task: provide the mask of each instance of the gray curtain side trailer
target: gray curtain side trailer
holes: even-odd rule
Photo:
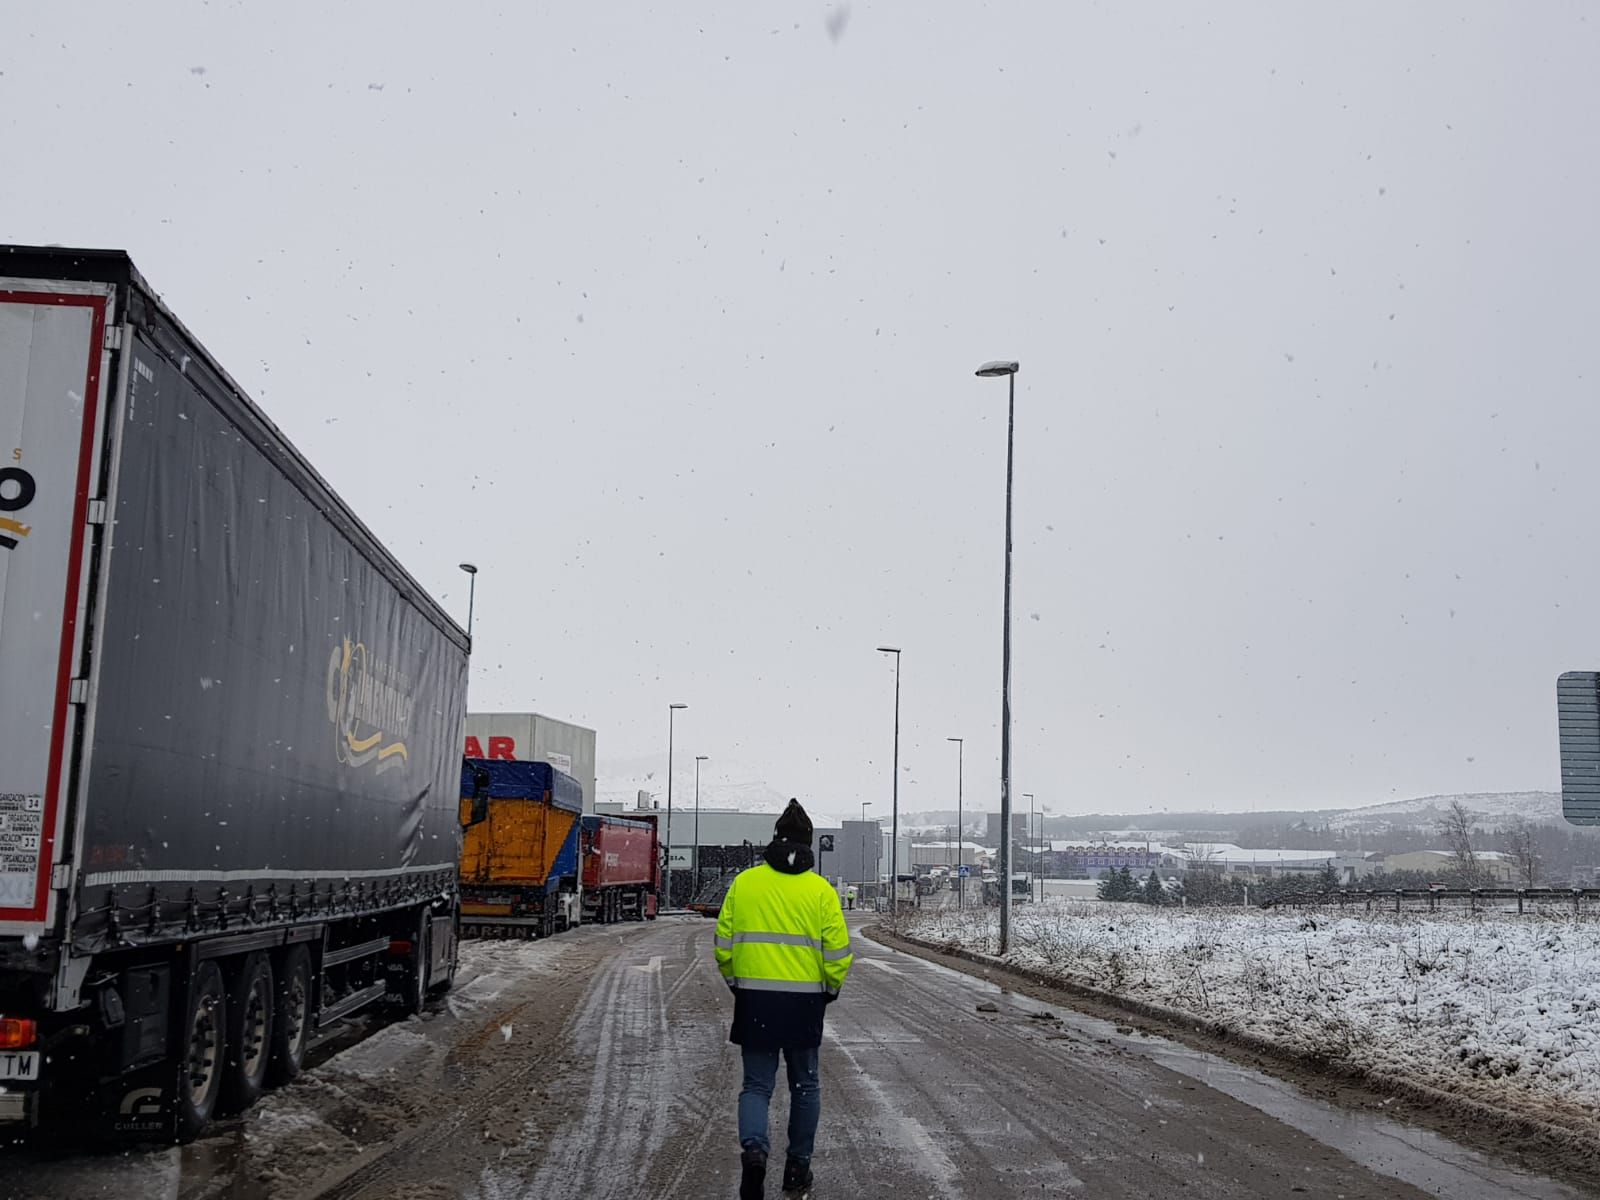
[[[166,308],[122,252],[0,246],[0,1139],[69,1126],[137,1140],[191,1139],[219,1112],[247,1107],[263,1087],[295,1076],[314,1030],[384,998],[415,1008],[453,976],[456,950],[461,745],[469,648],[466,636]]]

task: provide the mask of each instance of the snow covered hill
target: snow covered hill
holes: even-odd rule
[[[1378,834],[1411,830],[1434,832],[1453,801],[1459,800],[1473,816],[1476,828],[1485,831],[1500,829],[1519,817],[1534,823],[1553,824],[1562,822],[1560,793],[1544,791],[1431,795],[1338,810],[1254,812],[1175,812],[1123,814],[1074,814],[1071,836],[1102,836],[1104,830],[1210,831],[1227,834],[1241,845],[1250,845],[1251,832],[1267,825],[1281,825],[1302,821],[1314,827],[1327,826],[1344,833]],[[954,818],[954,812],[901,812],[902,827],[922,832],[941,833]],[[987,813],[970,807],[965,815],[968,831],[986,830]],[[1060,814],[1051,814],[1052,828],[1059,829]]]
[[[1329,823],[1333,828],[1344,831],[1381,832],[1388,830],[1413,828],[1434,829],[1454,801],[1458,801],[1472,814],[1478,827],[1484,829],[1502,828],[1518,817],[1538,824],[1562,821],[1560,793],[1530,791],[1429,796],[1346,810],[1333,816]]]

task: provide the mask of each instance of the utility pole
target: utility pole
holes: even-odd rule
[[[999,938],[999,953],[1002,958],[1009,952],[1012,904],[1011,887],[1013,836],[1011,825],[1011,647],[1012,533],[1014,458],[1015,376],[1020,367],[1017,361],[994,361],[983,364],[975,373],[980,377],[1008,377],[1007,465],[1006,470],[1005,514],[1004,587],[1002,645],[1001,755],[1001,818],[1000,873],[1002,878]]]
[[[897,916],[898,908],[898,773],[900,718],[900,673],[901,651],[898,647],[879,646],[879,652],[893,654],[895,658],[895,695],[892,800],[890,874],[890,913]]]

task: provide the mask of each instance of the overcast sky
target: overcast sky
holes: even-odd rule
[[[983,359],[1019,358],[1014,613],[1015,784],[1054,810],[1328,806],[1434,792],[1558,786],[1554,676],[1600,663],[1600,235],[1600,32],[1585,3],[1220,6],[1014,3],[706,4],[8,5],[0,45],[0,240],[126,247],[150,281],[406,564],[465,622],[464,558],[479,563],[473,709],[535,709],[596,726],[602,758],[665,750],[667,703],[682,700],[677,743],[829,808],[888,803],[893,677],[879,643],[904,646],[903,806],[918,810],[952,802],[956,735],[966,736],[968,805],[993,804],[998,778],[1005,387],[971,374]]]

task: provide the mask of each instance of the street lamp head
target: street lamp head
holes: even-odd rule
[[[698,762],[708,761],[709,756],[703,755],[697,755],[695,760]]]
[[[680,710],[687,709],[688,705],[685,703],[669,703],[669,710]]]
[[[1015,361],[1007,361],[998,360],[985,363],[976,370],[975,374],[979,377],[999,377],[1013,375],[1018,372],[1020,364]]]
[[[897,655],[901,653],[901,649],[897,647],[881,646],[876,648],[879,652],[896,654]]]
[[[459,569],[470,575],[474,575],[479,571],[475,564],[463,562],[459,565]]]
[[[947,737],[946,741],[957,743],[964,743],[964,738],[960,737]]]

